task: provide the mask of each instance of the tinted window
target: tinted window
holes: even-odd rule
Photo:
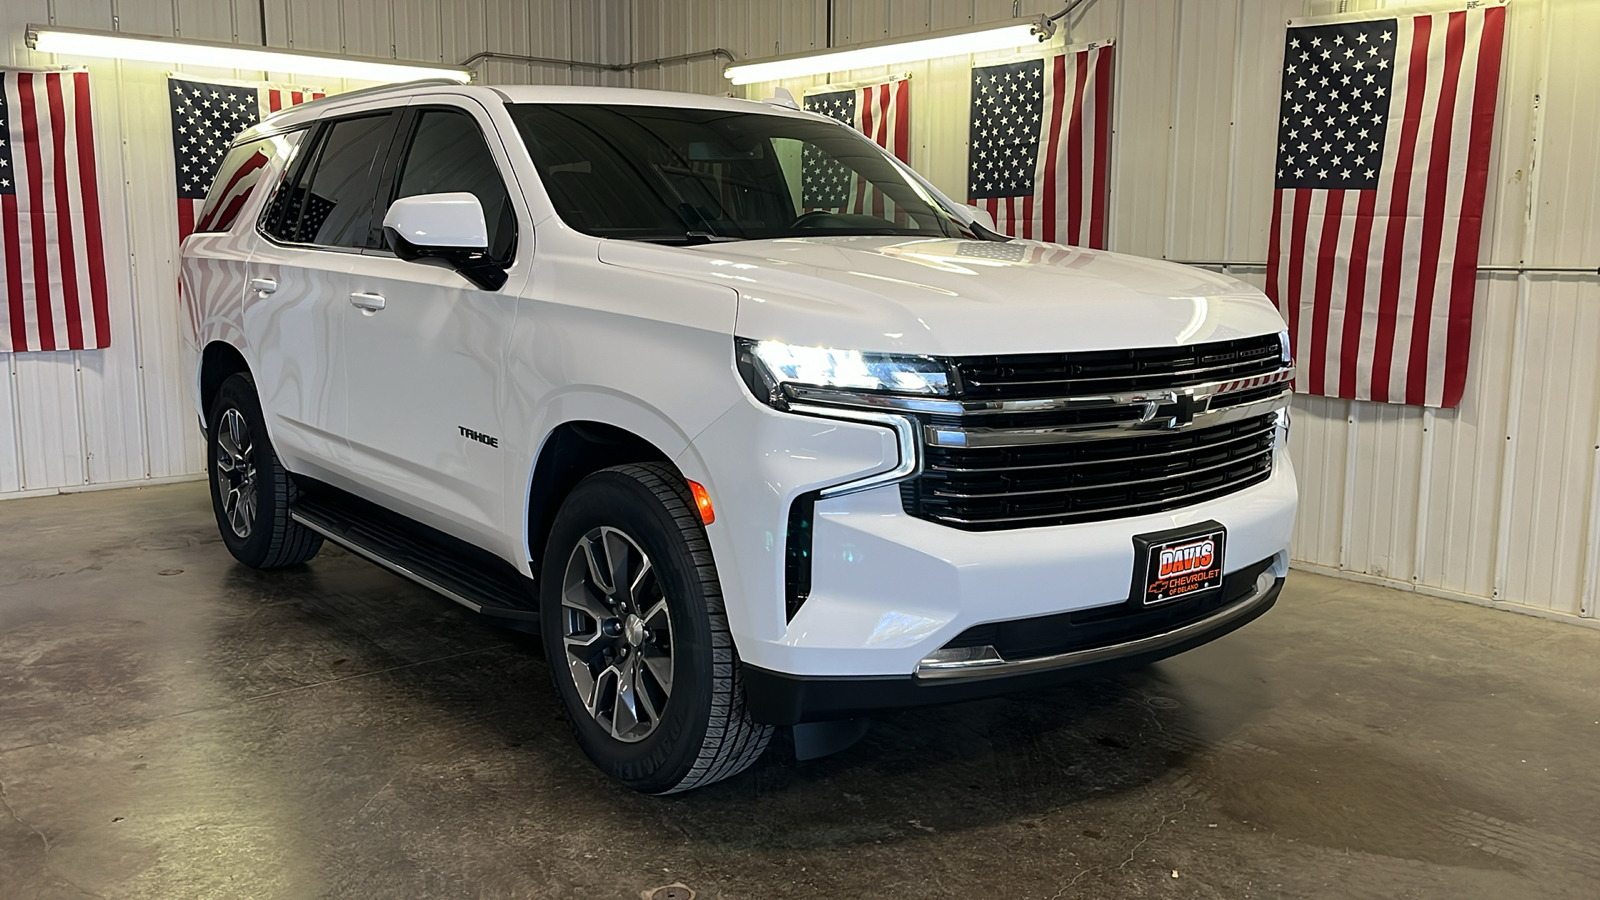
[[[943,210],[921,185],[908,178],[882,149],[851,128],[813,118],[709,109],[565,104],[515,104],[510,111],[558,214],[572,227],[596,236],[679,243],[831,234],[962,235],[965,228]]]
[[[336,121],[324,126],[308,156],[294,168],[268,213],[267,233],[282,240],[328,246],[364,247],[373,208],[373,168],[393,126],[390,115],[383,114]]]
[[[264,173],[284,148],[291,146],[283,137],[273,139],[261,139],[234,147],[227,152],[208,191],[202,208],[195,220],[194,232],[224,232],[231,228],[244,204]]]
[[[509,261],[515,240],[514,212],[507,190],[477,123],[470,115],[459,111],[434,109],[421,111],[397,181],[395,198],[438,193],[471,192],[482,205],[489,233],[490,256],[499,261]]]
[[[273,195],[261,217],[261,228],[264,233],[280,241],[291,241],[298,223],[304,179],[314,161],[317,149],[314,139],[308,134],[303,132],[295,156],[286,167],[278,188]]]
[[[333,246],[364,247],[371,213],[374,187],[372,181],[374,161],[385,144],[391,124],[389,115],[379,115],[333,122],[323,140],[304,200],[296,240],[303,242]]]

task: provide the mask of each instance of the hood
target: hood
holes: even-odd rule
[[[975,355],[1115,349],[1193,344],[1282,331],[1285,326],[1278,312],[1259,290],[1234,279],[1181,265],[1115,253],[1027,241],[989,242],[951,239],[860,236],[780,239],[675,247],[620,241],[601,241],[600,260],[735,287],[740,295],[736,333],[741,337],[862,350],[943,355]]]

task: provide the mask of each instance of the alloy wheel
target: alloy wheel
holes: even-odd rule
[[[243,414],[237,408],[229,408],[224,412],[218,426],[215,474],[224,514],[235,535],[245,540],[250,536],[256,516],[258,503],[257,475],[249,426]]]
[[[649,736],[659,726],[672,690],[672,624],[665,593],[650,558],[632,538],[616,528],[601,526],[584,535],[572,552],[563,578],[561,621],[567,671],[586,710],[612,738],[633,743]]]

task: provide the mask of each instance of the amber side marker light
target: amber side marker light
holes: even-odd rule
[[[686,480],[696,505],[699,514],[703,524],[708,526],[715,521],[715,514],[713,504],[705,487],[699,483],[692,480]]]

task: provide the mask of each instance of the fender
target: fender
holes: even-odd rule
[[[533,574],[532,557],[537,555],[535,523],[547,523],[554,514],[554,509],[541,511],[531,509],[535,487],[534,478],[552,436],[565,425],[580,423],[609,426],[636,438],[653,449],[663,461],[673,461],[690,446],[691,437],[661,410],[641,398],[594,386],[565,389],[550,397],[539,407],[523,446],[530,449],[526,454],[506,461],[516,472],[507,471],[507,485],[521,483],[524,505],[507,504],[507,515],[519,515],[521,522],[504,522],[504,533],[520,535],[515,563]]]

